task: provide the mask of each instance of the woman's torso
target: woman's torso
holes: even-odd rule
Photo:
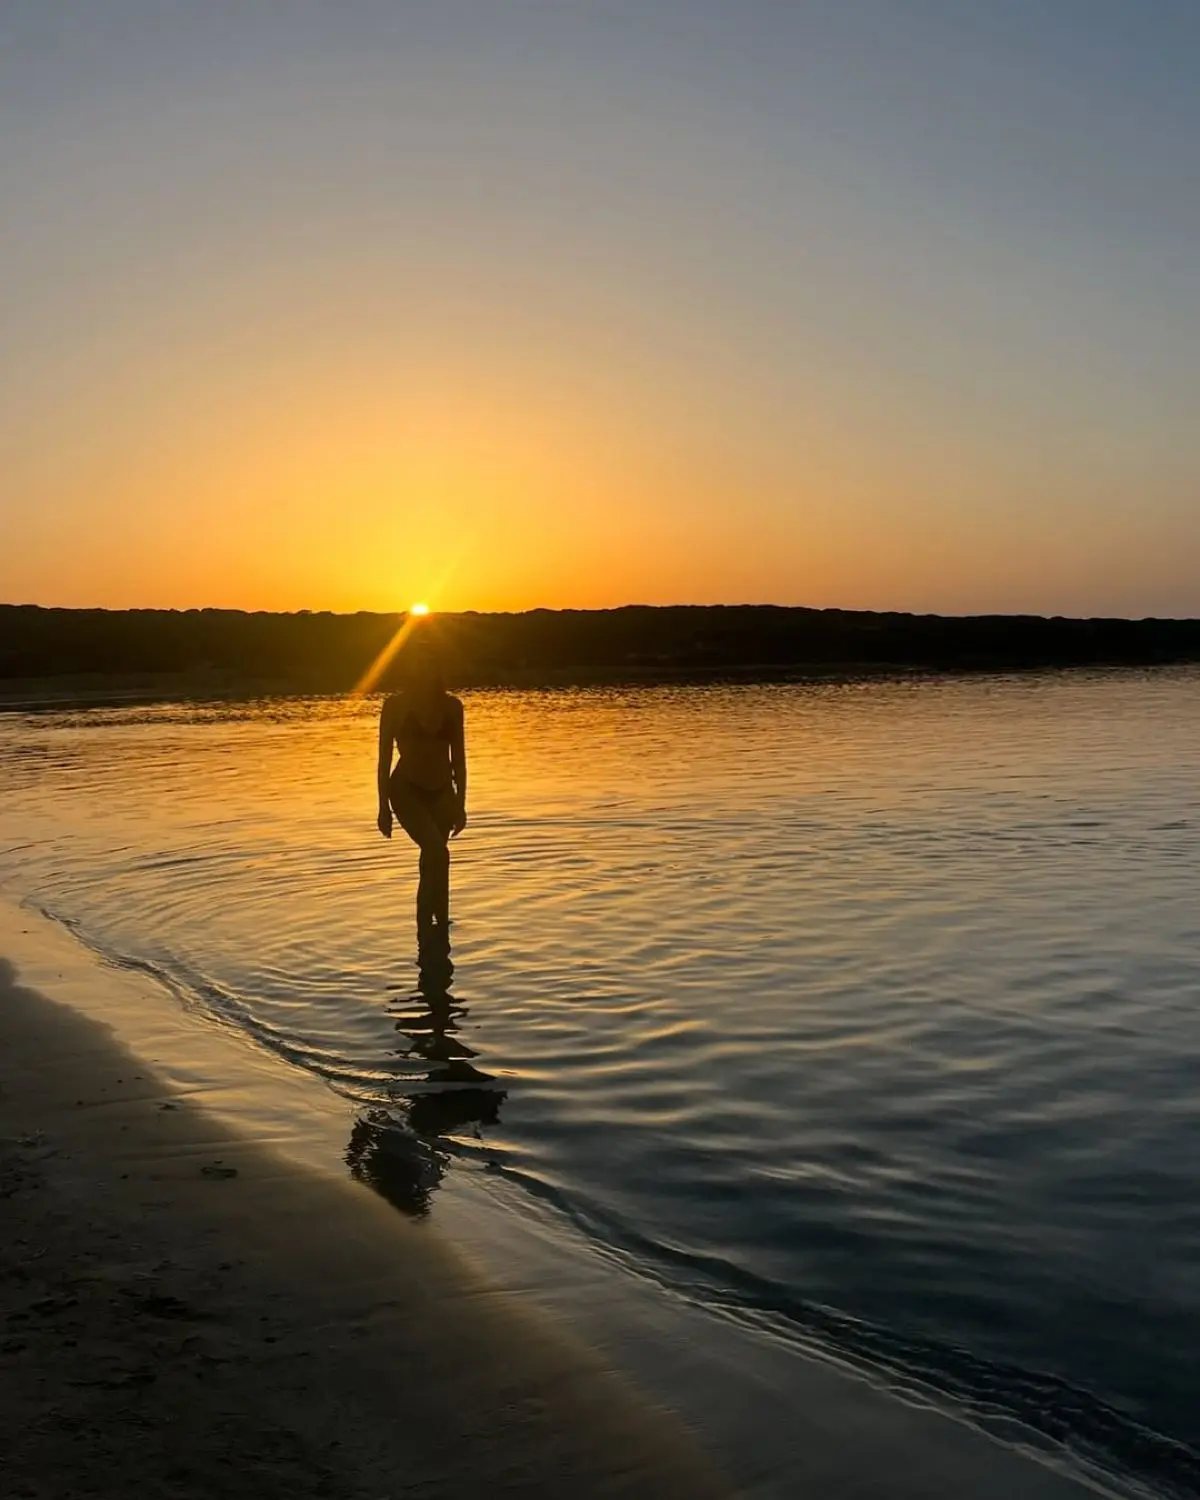
[[[461,702],[447,693],[437,702],[419,703],[401,694],[392,700],[392,736],[400,758],[393,772],[414,785],[430,791],[440,791],[452,785],[451,747],[457,720],[462,711]]]

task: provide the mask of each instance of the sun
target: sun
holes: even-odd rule
[[[408,610],[409,616],[426,616],[431,612],[428,604],[423,602],[412,603]]]

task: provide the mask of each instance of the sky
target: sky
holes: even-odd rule
[[[756,602],[946,612],[1200,615],[1200,7],[1195,0],[375,0],[0,0],[0,600],[61,605],[361,610],[603,607],[627,603]]]

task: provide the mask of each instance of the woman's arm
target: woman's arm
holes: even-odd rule
[[[379,728],[377,768],[378,808],[377,826],[384,837],[391,838],[393,821],[389,795],[389,786],[394,738],[392,708],[393,698],[389,697],[384,700],[381,710]]]
[[[465,746],[465,717],[461,702],[456,701],[450,744],[451,767],[458,804],[458,810],[452,829],[454,835],[460,834],[467,825],[466,803],[467,781],[467,766]]]

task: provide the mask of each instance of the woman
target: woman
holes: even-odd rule
[[[387,697],[381,709],[378,758],[379,832],[390,839],[394,817],[420,850],[417,916],[419,952],[449,952],[449,839],[466,828],[466,769],[463,704],[447,692],[437,662],[427,649],[412,649],[405,658],[406,673],[404,690]],[[400,756],[393,769],[393,748]]]

